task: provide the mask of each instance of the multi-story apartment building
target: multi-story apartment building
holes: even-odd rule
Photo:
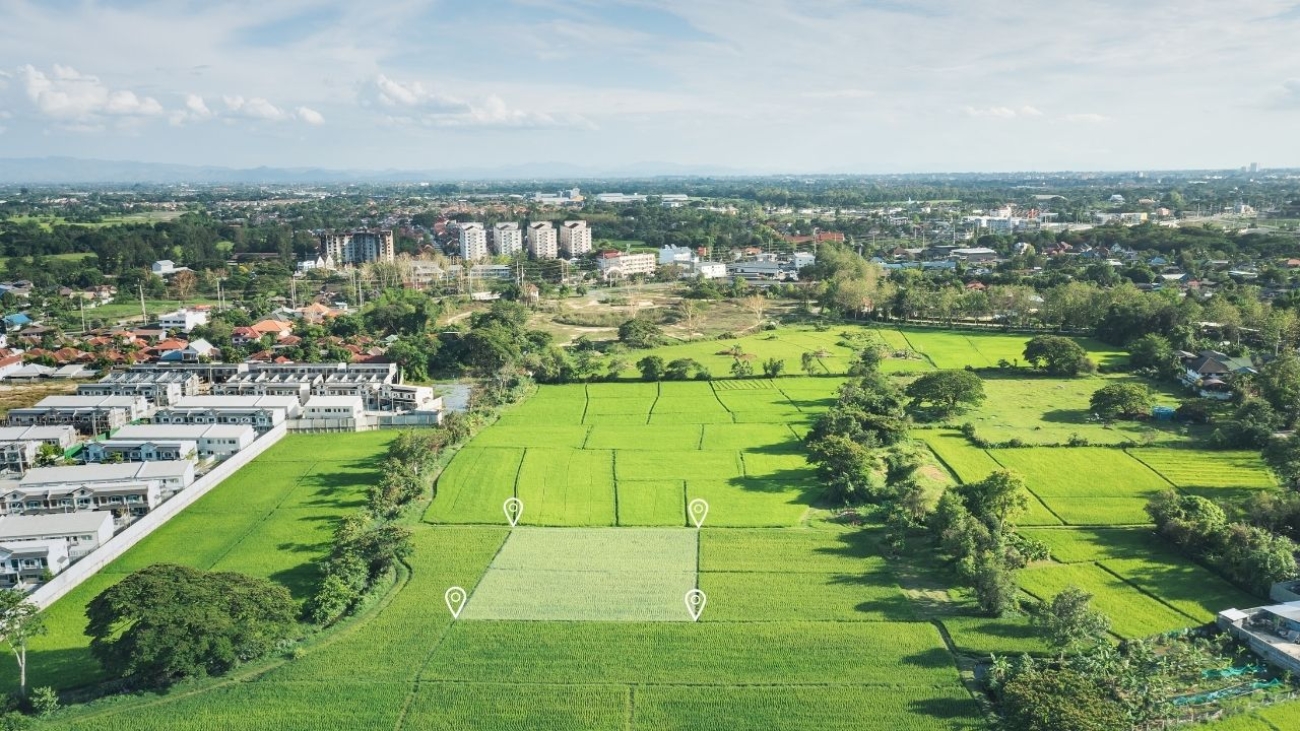
[[[570,257],[581,256],[590,252],[592,248],[592,239],[591,230],[588,226],[586,221],[580,220],[564,221],[558,231],[558,238],[559,248]]]
[[[558,242],[556,230],[549,221],[531,222],[528,227],[528,235],[527,246],[529,254],[535,259],[553,259],[558,257]]]
[[[464,222],[459,225],[459,238],[461,258],[466,261],[474,261],[485,259],[489,256],[487,234],[483,224],[475,222]]]
[[[375,231],[356,231],[343,233],[329,232],[320,235],[322,257],[329,258],[338,266],[355,265],[376,261],[391,262],[395,259],[394,238],[392,230],[379,230]]]
[[[518,222],[502,222],[494,225],[492,231],[492,243],[496,254],[503,256],[513,256],[523,251],[523,236]]]
[[[66,545],[68,557],[75,560],[87,554],[112,538],[114,531],[113,515],[106,511],[83,511],[64,514],[34,515],[11,515],[0,518],[0,542],[11,549],[16,545],[32,542],[58,541]],[[58,570],[50,567],[53,574]]]
[[[111,431],[132,421],[148,416],[152,410],[147,401],[141,396],[73,396],[48,396],[32,407],[11,409],[7,415],[7,422],[10,427],[28,426],[71,425],[84,434],[92,434]]]

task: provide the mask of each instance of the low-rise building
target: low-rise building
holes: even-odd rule
[[[60,541],[66,545],[69,558],[73,560],[80,558],[102,545],[112,538],[114,531],[113,515],[105,511],[85,511],[62,514],[38,515],[8,515],[0,518],[0,544],[14,545],[27,542]]]
[[[177,330],[188,334],[196,327],[207,324],[209,320],[209,313],[205,310],[185,308],[159,316],[159,326],[168,331]]]
[[[202,408],[220,411],[231,409],[262,409],[283,411],[285,418],[296,418],[301,410],[301,401],[293,396],[234,396],[208,395],[186,397],[177,402],[173,408]],[[219,420],[211,423],[246,423],[242,421],[236,422]]]
[[[34,426],[71,425],[84,434],[94,434],[107,432],[149,415],[152,411],[146,399],[137,396],[49,396],[32,407],[11,409],[7,415],[7,425],[12,426]]]
[[[174,403],[182,397],[198,395],[202,381],[197,374],[177,371],[123,371],[109,374],[96,383],[77,385],[77,395],[92,396],[142,396],[156,406],[166,406]]]
[[[623,279],[636,275],[650,275],[654,273],[657,265],[656,256],[652,254],[628,254],[617,252],[604,252],[597,260],[598,268],[603,278],[607,280],[616,279]]]
[[[56,426],[22,426],[0,427],[0,442],[19,442],[34,441],[44,444],[48,444],[62,450],[70,448],[76,441],[76,431],[73,427],[65,425]]]
[[[63,540],[32,540],[30,541],[0,542],[0,588],[25,590],[40,584],[58,574],[72,562],[68,552],[68,542]]]
[[[124,522],[148,513],[164,499],[161,481],[156,479],[143,480],[111,482],[87,482],[24,486],[20,483],[7,485],[0,493],[0,511],[7,515],[30,515],[61,514],[79,511],[106,511]]]
[[[194,459],[198,454],[198,444],[192,440],[136,440],[115,438],[110,440],[88,442],[81,453],[83,461],[89,464],[110,462],[119,455],[124,462],[143,462]]]
[[[34,465],[42,444],[36,441],[0,441],[0,470],[7,472],[16,472],[21,473]]]
[[[224,459],[251,445],[257,436],[251,425],[224,424],[202,425],[136,424],[125,426],[112,435],[112,440],[120,442],[126,441],[163,443],[190,442],[196,444],[198,456],[202,458],[213,457]]]
[[[157,481],[161,496],[165,499],[191,485],[195,478],[195,463],[188,460],[130,463],[63,466],[32,468],[18,482],[18,488],[25,490],[61,488],[70,486],[138,483]]]

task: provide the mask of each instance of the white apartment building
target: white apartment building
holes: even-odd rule
[[[669,245],[665,245],[659,250],[658,257],[658,265],[664,265],[675,264],[688,266],[695,262],[699,261],[699,257],[694,250],[688,247],[680,247]]]
[[[23,589],[40,584],[46,575],[57,575],[71,563],[68,542],[63,540],[30,540],[22,541],[0,542],[0,588],[9,589]]]
[[[0,427],[0,442],[20,442],[33,441],[57,447],[61,450],[65,450],[72,446],[77,436],[76,431],[73,427],[65,425],[58,426],[24,426]]]
[[[356,231],[343,233],[329,232],[320,235],[321,254],[324,258],[332,260],[336,265],[356,265],[376,261],[391,262],[395,260],[394,238],[392,230],[379,230],[377,231]]]
[[[17,486],[28,493],[38,489],[75,489],[84,485],[100,485],[134,483],[157,481],[162,496],[167,497],[191,485],[195,478],[193,461],[161,461],[151,462],[46,467],[30,469]]]
[[[75,512],[105,511],[117,518],[138,517],[146,514],[162,502],[161,480],[151,479],[125,482],[87,482],[25,487],[19,483],[0,492],[0,512],[6,515],[31,515],[64,514]]]
[[[693,271],[688,276],[701,276],[706,279],[721,279],[727,277],[727,267],[725,263],[720,262],[698,261],[693,266]]]
[[[192,440],[144,440],[110,439],[99,442],[88,442],[82,452],[82,458],[85,463],[91,464],[109,461],[115,455],[120,455],[122,460],[128,462],[168,461],[190,459],[198,452],[197,443]]]
[[[523,251],[523,236],[518,222],[502,222],[494,225],[492,231],[492,243],[496,254],[504,256],[513,256]]]
[[[207,324],[209,320],[209,313],[204,310],[196,310],[186,308],[162,315],[159,319],[159,326],[166,330],[178,330],[185,333],[189,333],[196,327]]]
[[[487,233],[482,223],[474,222],[465,222],[460,224],[459,231],[460,254],[462,259],[466,261],[475,261],[488,258],[489,254],[487,238]]]
[[[528,227],[528,235],[527,246],[529,254],[535,259],[554,259],[558,257],[558,240],[556,230],[549,221],[531,222]]]
[[[185,397],[177,402],[172,408],[177,409],[208,409],[219,412],[224,410],[261,409],[283,411],[283,417],[274,421],[271,425],[277,424],[285,418],[296,418],[301,410],[301,402],[296,396],[229,396],[211,395]],[[228,421],[218,420],[210,423],[246,423],[242,421]],[[196,421],[194,423],[209,423]]]
[[[623,254],[615,252],[608,252],[598,259],[598,268],[605,280],[626,278],[636,275],[652,275],[656,269],[656,254]]]
[[[592,233],[585,220],[572,220],[563,222],[558,232],[558,238],[559,248],[572,258],[589,253],[592,248]]]

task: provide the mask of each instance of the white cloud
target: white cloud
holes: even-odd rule
[[[236,116],[262,120],[278,121],[288,118],[288,114],[264,98],[256,97],[246,99],[241,96],[223,96],[223,101],[229,114]]]
[[[303,106],[296,108],[296,115],[298,119],[312,126],[319,126],[324,124],[325,120],[321,113],[313,109]]]
[[[1280,91],[1274,94],[1273,103],[1274,106],[1285,108],[1300,108],[1300,78],[1290,78],[1282,83]]]
[[[1066,115],[1064,119],[1068,122],[1086,124],[1103,124],[1111,121],[1111,117],[1096,113],[1078,113]]]
[[[82,74],[70,67],[54,64],[49,74],[30,65],[20,68],[27,97],[42,115],[72,123],[79,129],[98,126],[97,122],[102,116],[131,117],[149,117],[161,115],[164,111],[162,105],[152,97],[139,95],[129,90],[113,90],[101,82],[97,76]]]
[[[400,82],[380,73],[375,79],[369,93],[381,106],[391,109],[390,121],[398,123],[417,123],[429,126],[452,127],[512,127],[593,126],[590,122],[577,115],[560,115],[511,107],[498,95],[490,95],[472,100],[464,99],[437,91],[419,81]]]
[[[1026,105],[1016,108],[1005,106],[975,107],[967,106],[964,111],[968,116],[975,117],[1006,119],[1043,117],[1043,112],[1032,106]]]

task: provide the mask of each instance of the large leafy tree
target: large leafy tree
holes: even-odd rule
[[[913,406],[921,407],[929,403],[937,416],[942,417],[958,412],[962,406],[977,406],[984,401],[985,395],[982,378],[970,371],[960,370],[944,370],[925,374],[907,386],[905,390],[906,395],[913,399]]]
[[[134,680],[147,687],[165,687],[181,679],[224,673],[239,664],[263,656],[292,633],[298,608],[287,589],[271,581],[229,572],[206,572],[178,565],[155,564],[132,574],[95,597],[86,608],[91,652],[110,675]]]
[[[1090,405],[1092,412],[1106,419],[1135,419],[1149,414],[1153,403],[1153,395],[1146,385],[1134,383],[1116,383],[1105,386],[1093,393],[1090,399]]]
[[[1023,353],[1025,358],[1033,367],[1041,369],[1050,375],[1072,377],[1095,370],[1095,364],[1088,358],[1087,353],[1078,343],[1069,338],[1051,335],[1041,335],[1033,338],[1027,343]]]
[[[1049,643],[1063,653],[1084,650],[1104,642],[1110,627],[1110,619],[1090,606],[1092,595],[1072,585],[1063,590],[1041,608],[1034,617],[1034,623],[1042,629]]]
[[[652,348],[663,343],[664,339],[662,329],[657,325],[645,319],[636,318],[625,322],[618,328],[619,341],[631,348]]]

